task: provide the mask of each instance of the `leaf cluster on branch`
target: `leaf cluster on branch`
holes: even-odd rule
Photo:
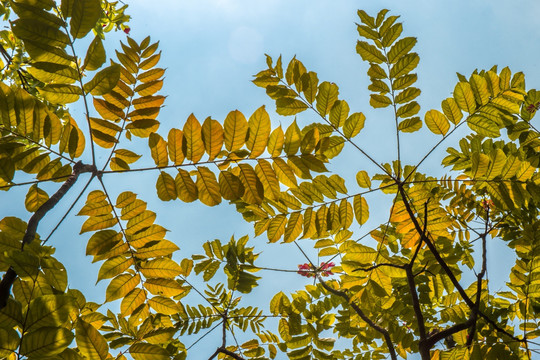
[[[295,119],[275,128],[264,105],[248,116],[235,109],[222,121],[190,115],[182,126],[161,134],[159,116],[166,97],[160,94],[165,70],[159,67],[159,41],[126,39],[109,59],[103,43],[109,31],[117,28],[128,33],[126,7],[107,0],[0,0],[1,9],[10,29],[1,31],[0,116],[0,189],[29,188],[23,204],[31,215],[27,221],[11,215],[0,220],[0,359],[185,359],[193,346],[213,332],[222,340],[217,348],[206,349],[210,359],[363,359],[404,358],[415,352],[423,359],[530,359],[537,346],[540,305],[539,213],[540,197],[540,141],[533,117],[540,106],[540,92],[526,89],[524,75],[495,67],[459,77],[452,96],[420,117],[416,70],[420,57],[413,50],[417,38],[402,36],[403,25],[385,9],[373,17],[359,9],[357,53],[368,63],[370,106],[390,109],[396,141],[395,162],[382,164],[356,140],[368,119],[341,98],[337,84],[322,80],[295,57],[285,65],[280,55],[276,61],[267,55],[266,67],[252,79],[275,103],[277,114],[287,116],[313,113],[317,120],[301,128]],[[170,240],[143,196],[114,181],[128,173],[133,177],[142,172],[154,173],[157,196],[163,201],[195,202],[213,206],[227,201],[271,243],[293,243],[305,256],[305,263],[274,269],[258,265],[259,252],[247,236],[202,243],[202,253],[183,257],[176,242]],[[54,233],[75,207],[85,218],[80,234],[89,233],[85,253],[101,264],[96,280],[107,282],[104,304],[87,301],[84,292],[73,288],[63,264],[54,257]],[[289,294],[278,291],[268,304],[252,303],[240,294],[254,294],[266,275],[281,271],[312,278],[315,282]],[[515,255],[506,288],[495,291],[488,286],[487,242],[502,241]],[[414,164],[402,162],[402,143],[407,135],[425,126],[439,141]],[[331,159],[338,157],[347,145],[367,166],[357,168],[356,184],[347,184],[342,176],[329,170]],[[439,178],[421,172],[421,165],[443,144],[448,145],[442,164],[448,175]],[[383,196],[392,199],[386,223],[364,230],[371,211]],[[66,213],[47,237],[39,234],[39,226],[53,207]],[[79,180],[85,182],[70,204],[65,196]],[[78,101],[85,110],[74,115],[68,105]],[[469,127],[468,135],[456,140],[456,128]],[[317,258],[309,257],[306,248],[316,249]],[[97,152],[106,154],[104,162],[98,161]],[[80,55],[81,39],[89,39]]]

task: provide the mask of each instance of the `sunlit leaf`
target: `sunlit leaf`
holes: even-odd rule
[[[74,38],[83,38],[96,24],[101,15],[101,4],[99,0],[74,0],[72,9],[71,9],[70,32]]]
[[[106,339],[90,324],[78,318],[75,329],[77,331],[75,336],[78,348],[83,355],[90,359],[98,359],[103,360],[107,358],[109,350]]]

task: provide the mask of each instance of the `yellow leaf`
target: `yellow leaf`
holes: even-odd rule
[[[424,121],[429,130],[435,134],[440,134],[444,136],[448,131],[450,127],[448,120],[442,113],[437,110],[430,110],[426,112]]]
[[[461,111],[458,106],[457,102],[452,98],[448,98],[444,100],[443,99],[441,106],[444,113],[447,118],[455,125],[459,123],[463,116]]]
[[[249,157],[254,158],[259,156],[265,151],[270,133],[271,127],[271,123],[270,118],[263,105],[252,114],[248,122],[248,128],[246,144],[247,149],[251,151]]]
[[[158,277],[174,279],[176,277],[182,272],[181,267],[174,261],[170,259],[166,258],[158,258],[141,264],[140,269],[141,273],[147,278],[156,278]]]
[[[269,241],[272,242],[277,242],[285,232],[285,228],[287,223],[287,219],[285,215],[277,215],[276,217],[271,220],[267,230],[267,236]]]
[[[317,233],[316,224],[316,213],[313,212],[313,208],[310,207],[305,210],[303,218],[304,218],[303,227],[303,232],[302,237],[303,239],[308,238],[309,238]]]
[[[86,0],[84,1],[74,1],[71,11],[70,30],[71,35],[76,39],[85,37],[88,32],[93,29],[97,22],[101,16],[102,9],[101,8],[101,2],[98,0]]]
[[[237,150],[241,149],[245,142],[246,136],[248,129],[248,123],[243,114],[239,110],[234,110],[228,114],[224,122],[224,135],[225,146],[227,150],[231,152]]]
[[[203,203],[209,206],[213,206],[217,205],[221,203],[221,197],[219,184],[217,183],[216,178],[213,172],[206,167],[201,166],[197,168],[198,172],[196,184],[198,190],[199,200]]]
[[[357,173],[356,177],[358,185],[363,188],[371,188],[371,180],[368,174],[365,170],[362,170]]]
[[[153,241],[154,244],[145,246],[139,249],[135,255],[136,258],[141,259],[146,259],[156,257],[164,256],[168,256],[179,249],[177,245],[176,245],[170,241],[166,240],[161,240],[156,242]]]
[[[368,205],[364,197],[360,196],[361,195],[356,195],[355,197],[354,195],[353,206],[355,215],[357,222],[361,225],[362,225],[368,220],[369,216],[369,210]]]
[[[208,160],[211,161],[219,154],[222,148],[223,144],[224,135],[222,126],[219,122],[208,117],[204,122],[202,126],[202,139],[206,151],[209,156]]]
[[[34,212],[38,210],[40,206],[44,204],[49,198],[48,194],[43,190],[38,187],[36,183],[30,187],[30,188],[26,196],[25,201],[25,206],[28,212]]]
[[[293,155],[297,153],[299,148],[301,144],[302,136],[300,129],[297,124],[295,120],[287,129],[285,133],[284,150],[287,155]]]
[[[139,96],[151,96],[153,95],[161,89],[163,85],[163,80],[152,80],[154,81],[149,81],[141,84],[137,86],[134,90]]]
[[[245,189],[244,194],[244,198],[247,203],[252,204],[261,204],[264,194],[264,190],[262,185],[255,172],[251,166],[247,164],[241,163],[235,170],[239,172],[236,174],[241,181]]]
[[[334,102],[334,103],[330,111],[329,122],[335,127],[339,128],[344,126],[345,122],[348,117],[349,112],[350,108],[346,101],[342,100],[338,100]]]
[[[155,213],[149,210],[145,210],[145,211],[129,220],[125,230],[126,234],[130,235],[135,233],[143,229],[148,227],[154,223],[156,217]]]
[[[280,124],[280,126],[273,130],[271,134],[270,135],[268,142],[268,150],[269,154],[273,157],[277,157],[281,154],[284,142],[284,134],[282,129]]]
[[[151,151],[151,155],[154,160],[155,164],[159,167],[164,167],[168,165],[167,145],[165,141],[159,134],[155,133],[151,133],[149,137],[149,146]]]
[[[202,140],[202,130],[201,126],[199,122],[192,113],[188,118],[183,128],[184,140],[185,144],[181,145],[186,147],[185,155],[186,159],[190,160],[194,163],[197,163],[203,156],[205,151],[204,144]]]
[[[79,318],[75,326],[76,336],[75,336],[78,349],[79,349],[82,354],[89,359],[98,359],[103,360],[107,358],[109,350],[107,341],[92,325]]]
[[[283,159],[279,158],[275,158],[273,164],[273,168],[278,178],[281,183],[288,187],[297,187],[297,181],[294,172],[291,168]]]
[[[417,53],[410,53],[403,56],[391,67],[390,74],[390,78],[397,78],[404,75],[408,74],[414,69],[415,69],[418,64],[420,59]]]
[[[167,297],[160,296],[156,296],[150,299],[149,299],[148,303],[157,313],[167,315],[172,315],[178,313],[180,310],[178,304],[171,299]]]
[[[81,229],[81,234],[89,231],[93,231],[105,229],[114,226],[117,222],[116,218],[114,218],[112,214],[109,213],[104,215],[98,216],[92,216],[85,221]]]
[[[21,341],[19,351],[22,356],[35,359],[50,357],[58,354],[65,350],[72,341],[73,335],[71,331],[62,327],[43,327],[25,334]]]
[[[139,342],[130,346],[129,352],[135,360],[169,360],[170,357],[167,351],[161,347],[157,345]]]
[[[263,159],[259,159],[257,164],[255,168],[256,173],[263,186],[264,190],[265,197],[276,200],[280,198],[280,188],[279,181],[270,163]]]
[[[128,274],[122,274],[117,276],[111,281],[106,290],[106,297],[105,301],[108,302],[116,300],[124,297],[136,287],[140,282],[140,277],[138,274],[134,275]]]
[[[423,124],[420,118],[418,117],[414,117],[412,118],[404,119],[404,120],[400,122],[398,126],[398,130],[404,132],[413,132],[417,131],[422,128],[422,124]]]
[[[120,308],[121,314],[123,317],[127,317],[132,314],[134,310],[144,303],[146,299],[146,291],[139,288],[135,288],[125,296],[122,300]]]
[[[352,138],[356,136],[364,127],[365,119],[366,119],[364,113],[354,113],[349,116],[345,122],[343,129],[344,135],[348,138]]]
[[[466,82],[460,82],[456,84],[453,95],[457,104],[461,110],[465,111],[471,114],[475,111],[476,107],[476,103],[474,97],[470,84]]]
[[[348,229],[352,224],[354,216],[353,212],[353,208],[351,204],[345,199],[344,199],[340,202],[339,209],[339,214],[340,222],[341,226],[345,229]]]
[[[149,243],[163,240],[166,234],[167,230],[159,225],[154,224],[130,236],[129,237],[129,245],[138,250],[144,247]]]
[[[177,191],[175,181],[173,177],[167,173],[162,171],[158,177],[156,184],[157,193],[159,198],[163,201],[168,201],[177,199]]]
[[[175,179],[175,182],[177,189],[178,198],[185,202],[192,202],[198,198],[198,191],[197,187],[191,178],[188,172],[184,170],[179,168],[178,173]]]
[[[122,273],[126,270],[131,266],[135,264],[132,257],[126,257],[121,255],[109,259],[104,262],[100,268],[97,279],[98,282],[104,279],[108,279],[116,276]]]
[[[337,84],[327,82],[325,81],[319,85],[319,89],[316,98],[316,108],[319,113],[324,117],[329,113],[333,106],[336,101],[337,101],[339,92]]]
[[[488,103],[490,99],[490,93],[488,89],[488,84],[485,78],[474,73],[471,77],[470,83],[476,102],[481,105],[484,105]]]
[[[159,295],[168,297],[172,297],[180,294],[185,291],[180,284],[176,281],[171,279],[157,278],[150,278],[145,281],[143,285],[148,291],[154,295]]]
[[[135,109],[140,110],[138,109],[153,108],[160,108],[163,103],[165,99],[165,96],[160,95],[156,95],[154,96],[146,96],[135,99],[132,103]]]
[[[167,145],[169,157],[171,161],[172,161],[174,165],[180,165],[183,163],[185,156],[183,152],[183,131],[173,128],[168,133]]]
[[[244,187],[242,183],[238,177],[228,171],[221,171],[219,175],[219,181],[220,191],[221,195],[224,199],[232,201],[240,199],[244,193]]]
[[[290,214],[289,219],[287,225],[285,229],[284,238],[284,242],[291,242],[295,240],[302,234],[303,218],[302,214],[299,212],[295,212]]]
[[[159,79],[164,75],[165,69],[158,68],[154,68],[154,69],[149,70],[142,73],[137,76],[137,80],[144,82],[154,81]]]

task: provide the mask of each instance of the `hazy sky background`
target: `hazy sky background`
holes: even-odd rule
[[[162,53],[161,67],[167,67],[165,84],[161,93],[168,96],[159,119],[161,123],[160,133],[165,136],[171,127],[181,128],[191,112],[202,122],[208,116],[222,122],[229,111],[238,109],[248,116],[263,103],[271,115],[273,125],[288,126],[293,118],[277,116],[274,112],[275,106],[262,89],[250,83],[253,75],[266,67],[264,52],[276,59],[282,53],[285,64],[295,55],[308,69],[318,73],[320,81],[333,81],[340,87],[340,98],[348,101],[352,111],[363,111],[367,118],[365,128],[356,141],[379,162],[388,162],[395,158],[394,118],[385,110],[372,110],[369,106],[367,66],[355,52],[357,11],[360,7],[373,16],[382,8],[388,8],[404,22],[403,36],[414,36],[419,39],[415,49],[421,59],[417,72],[419,77],[421,116],[431,108],[440,108],[440,102],[451,95],[456,82],[456,71],[468,76],[475,68],[488,69],[494,65],[509,66],[512,72],[525,71],[527,88],[540,86],[539,48],[540,2],[531,0],[495,1],[466,0],[450,1],[407,0],[403,1],[241,0],[132,0],[127,11],[132,17],[130,35],[139,42],[147,35],[160,42]],[[138,193],[158,215],[156,222],[171,230],[167,238],[177,243],[181,249],[178,256],[183,257],[202,252],[201,246],[204,241],[220,238],[224,243],[233,235],[252,234],[252,225],[244,222],[232,206],[206,207],[197,204],[165,203],[159,201],[155,193],[155,173],[103,177],[107,185],[119,184],[118,191],[130,190]],[[89,235],[77,236],[84,219],[71,216],[51,240],[51,245],[58,246],[58,256],[70,270],[70,286],[92,291],[99,267],[83,256]],[[253,241],[259,251],[264,249],[260,265],[293,269],[300,263],[306,262],[295,248],[272,245],[265,247],[266,235]],[[261,273],[266,279],[251,298],[265,306],[278,288],[299,288],[309,281],[295,274],[288,275]],[[353,190],[356,171],[365,168],[371,174],[375,174],[375,168],[357,153],[346,149],[338,160],[331,162],[329,169],[344,175],[349,181],[348,189]],[[403,163],[415,164],[438,139],[424,128],[421,132],[403,137]],[[387,219],[388,209],[368,198],[372,219],[355,238]],[[504,252],[499,251],[494,241],[490,250],[490,280],[499,276],[494,265],[504,263]],[[439,150],[419,171],[442,173],[438,166],[445,153]],[[103,302],[106,283],[102,282],[89,298]],[[118,33],[108,38],[107,49],[113,49],[125,35]],[[313,120],[312,115],[301,113],[297,119],[301,126]],[[13,214],[15,207],[1,207],[1,215]],[[49,217],[51,224],[63,214],[55,210]],[[43,237],[51,227],[45,224],[38,230]],[[446,142],[446,147],[455,145],[460,138],[455,137]],[[27,221],[30,215],[21,210],[18,215]],[[2,199],[9,201],[13,197],[1,192]],[[220,339],[209,340],[211,349]],[[202,352],[200,358],[207,358],[211,353]],[[506,273],[514,261],[507,261]],[[83,181],[79,181],[78,188],[82,188]]]

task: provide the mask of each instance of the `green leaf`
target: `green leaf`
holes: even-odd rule
[[[100,0],[74,0],[72,9],[71,9],[70,32],[75,39],[85,37],[87,33],[95,27],[97,22],[101,16],[101,4]]]
[[[96,70],[104,64],[106,60],[106,53],[101,38],[98,36],[96,36],[90,45],[87,51],[83,64],[82,68],[91,71]]]
[[[380,64],[386,61],[386,58],[383,53],[374,46],[364,41],[358,41],[356,48],[357,53],[361,56],[363,60],[372,63]]]
[[[365,115],[362,113],[352,113],[349,117],[345,122],[343,129],[343,134],[344,132],[345,137],[350,138],[348,139],[355,137],[364,127],[365,119]]]
[[[367,202],[364,197],[363,197],[359,195],[355,195],[353,201],[353,205],[355,217],[357,221],[360,225],[362,225],[368,220],[369,216],[369,210]]]
[[[249,126],[247,121],[244,115],[240,111],[234,110],[229,113],[226,118],[224,122],[224,141],[226,149],[231,152],[241,149],[243,147]]]
[[[392,104],[392,100],[388,97],[384,95],[375,94],[371,94],[370,97],[370,105],[375,108],[383,108],[387,107]]]
[[[415,69],[418,64],[420,59],[417,53],[410,53],[405,55],[398,60],[392,67],[390,71],[390,78],[397,78],[403,75],[409,74],[413,69]]]
[[[329,121],[334,127],[339,128],[344,126],[345,122],[348,117],[349,111],[349,106],[346,101],[342,100],[338,100],[334,102],[334,103],[330,111]]]
[[[415,45],[417,41],[416,38],[410,37],[406,37],[401,39],[396,43],[392,46],[388,53],[388,61],[392,64],[396,63],[400,59],[405,55],[409,53]]]
[[[382,37],[382,41],[381,42],[384,47],[387,47],[392,45],[397,39],[401,34],[403,29],[401,23],[397,23],[389,28],[386,32],[381,33]]]
[[[170,357],[166,350],[161,347],[157,345],[139,342],[134,344],[130,346],[129,351],[132,357],[136,360],[169,360]]]
[[[108,302],[118,299],[122,298],[128,294],[132,290],[140,283],[140,275],[122,274],[117,276],[111,281],[106,290],[106,297],[105,301]]]
[[[460,109],[467,112],[471,115],[476,109],[476,104],[473,92],[469,83],[465,82],[460,82],[456,84],[453,95],[456,102]]]
[[[199,200],[206,205],[211,206],[217,205],[221,203],[221,199],[220,188],[215,176],[213,172],[208,168],[203,166],[199,166],[197,170],[198,170],[196,185],[198,190]]]
[[[39,359],[56,355],[65,350],[72,341],[74,336],[70,330],[62,327],[43,327],[25,334],[22,340],[20,348],[20,354],[27,357]]]
[[[425,120],[424,118],[425,123],[429,130],[435,134],[446,135],[450,127],[448,119],[440,112],[436,110],[429,110],[425,115]]]
[[[250,117],[248,123],[248,128],[246,144],[247,149],[251,152],[249,156],[251,159],[260,156],[265,151],[271,129],[271,121],[269,116],[263,104],[263,106],[256,110]]]
[[[404,120],[400,122],[398,126],[398,130],[404,132],[415,132],[421,129],[422,127],[422,122],[420,118],[418,117],[412,117],[414,118],[409,118]]]
[[[178,195],[175,181],[173,177],[167,173],[162,171],[158,177],[156,184],[157,193],[159,198],[163,201],[168,201],[176,199]]]
[[[309,107],[303,101],[293,98],[288,97],[285,97],[277,99],[276,104],[276,112],[281,115],[294,115],[307,109]]]
[[[419,112],[420,108],[419,104],[415,101],[406,104],[398,108],[396,115],[399,117],[403,118],[407,118],[415,115]]]
[[[457,102],[453,99],[455,98],[448,98],[444,100],[443,99],[441,106],[444,113],[447,118],[455,125],[457,125],[460,121],[462,119],[463,115],[457,104]]]
[[[20,338],[18,333],[14,329],[8,328],[0,328],[0,357],[8,359],[10,354],[15,354],[15,350],[19,347],[20,342]]]
[[[371,188],[371,180],[368,174],[365,170],[362,170],[357,173],[356,177],[358,185],[363,188]]]
[[[77,101],[82,93],[81,89],[79,87],[71,85],[50,84],[38,89],[41,95],[48,101],[54,104],[59,104],[61,105],[71,103]]]
[[[28,72],[37,79],[45,83],[72,84],[79,79],[78,72],[70,66],[53,63],[45,62],[34,62],[31,67],[26,68]]]
[[[104,360],[107,358],[109,351],[108,344],[105,338],[90,324],[79,318],[75,326],[76,334],[76,341],[78,349],[83,355],[89,359]]]
[[[326,82],[321,83],[316,97],[316,107],[317,111],[322,115],[320,116],[326,116],[330,111],[338,98],[339,90],[337,84],[331,83],[324,81]]]
[[[35,212],[42,204],[46,202],[49,198],[48,194],[43,190],[38,187],[36,183],[30,187],[30,188],[26,196],[25,205],[26,209],[30,212]]]
[[[103,69],[96,74],[92,80],[84,84],[84,88],[85,92],[97,96],[107,94],[117,85],[120,78],[120,65],[114,64],[110,66]]]
[[[63,49],[67,45],[69,44],[69,37],[55,26],[51,26],[35,18],[20,18],[12,22],[12,29],[14,34],[21,39],[25,41],[36,42],[44,45],[56,47]]]

